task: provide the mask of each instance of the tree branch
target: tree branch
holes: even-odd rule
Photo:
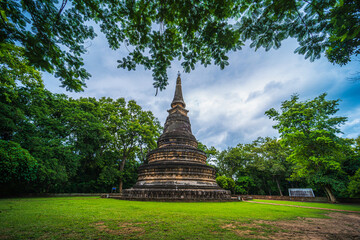
[[[0,16],[5,28],[8,30],[10,30],[7,25],[5,20],[2,15],[1,13]]]
[[[323,13],[322,13],[318,10],[321,10],[315,5],[311,2],[304,0],[303,1],[307,3],[308,3],[308,4],[313,6],[315,10],[318,14],[319,16],[323,17],[324,16]]]
[[[63,1],[58,13],[57,14],[55,18],[55,24],[57,24],[60,19],[60,16],[67,3],[68,0],[63,0]]]
[[[294,6],[296,11],[299,17],[303,23],[308,32],[308,33],[312,39],[314,38],[311,31],[310,30],[307,25],[305,21],[302,17],[299,11],[296,6],[295,4]]]

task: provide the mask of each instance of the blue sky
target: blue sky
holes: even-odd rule
[[[358,71],[359,62],[354,62],[344,67],[334,66],[324,57],[313,62],[304,59],[304,56],[293,53],[297,46],[294,40],[284,41],[280,49],[266,52],[262,49],[255,51],[246,46],[240,51],[229,54],[230,66],[222,70],[216,66],[205,67],[198,65],[195,70],[188,74],[183,73],[179,62],[174,62],[172,68],[168,71],[169,83],[167,89],[155,96],[151,71],[145,71],[141,65],[135,72],[117,68],[117,61],[127,54],[127,50],[113,51],[109,49],[105,38],[99,34],[98,38],[88,42],[88,53],[84,55],[85,67],[92,75],[91,79],[87,81],[87,87],[84,92],[78,93],[67,92],[62,88],[58,87],[61,83],[49,74],[43,74],[44,81],[47,88],[52,92],[63,93],[75,98],[82,97],[107,97],[116,98],[123,97],[127,100],[133,99],[146,110],[151,110],[163,125],[173,97],[177,73],[181,71],[183,94],[189,113],[193,133],[198,140],[207,145],[222,149],[241,143],[248,143],[254,140],[259,136],[277,136],[277,131],[272,128],[274,122],[264,115],[265,111],[273,107],[278,110],[282,101],[289,99],[292,94],[298,93],[301,100],[311,99],[324,92],[328,92],[328,99],[342,99],[338,115],[348,117],[347,123],[341,128],[344,133],[343,137],[357,137],[360,133],[360,82],[352,82],[348,78]]]

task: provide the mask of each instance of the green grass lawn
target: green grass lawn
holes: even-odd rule
[[[360,213],[360,205],[354,204],[339,204],[325,203],[321,203],[301,202],[290,201],[274,200],[267,200],[259,199],[255,199],[251,201],[260,202],[271,203],[280,204],[293,205],[300,206],[315,207],[320,208],[337,209],[342,210],[359,211]]]
[[[255,220],[275,220],[294,219],[298,217],[307,217],[324,218],[327,211],[323,210],[299,208],[242,202],[199,203],[147,202],[126,201],[110,199],[103,199],[96,197],[66,197],[62,198],[36,198],[0,199],[0,239],[130,239],[240,239],[232,229],[225,228],[224,225],[235,224],[237,229],[248,231],[250,237],[241,239],[252,239],[256,236],[266,236],[280,230],[273,226],[262,223],[256,223]]]

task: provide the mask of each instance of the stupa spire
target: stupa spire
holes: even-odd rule
[[[186,105],[183,99],[182,90],[181,81],[180,72],[178,72],[178,75],[176,83],[176,87],[174,97],[172,102],[171,105],[172,108],[176,107],[178,105],[185,109]]]

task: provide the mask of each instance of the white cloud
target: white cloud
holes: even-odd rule
[[[341,127],[342,132],[344,133],[343,136],[343,137],[352,138],[358,138],[356,137],[360,136],[360,106],[359,106],[350,111],[344,112],[344,114],[340,116],[343,116],[348,117],[348,121]]]
[[[271,126],[275,123],[264,115],[265,111],[273,107],[278,109],[282,101],[289,99],[293,93],[299,93],[301,99],[311,99],[324,92],[328,92],[331,99],[347,97],[340,107],[345,107],[349,122],[343,129],[347,136],[353,136],[359,133],[360,103],[355,101],[356,95],[343,95],[352,87],[345,78],[354,67],[340,68],[332,65],[324,58],[312,63],[300,56],[292,53],[296,46],[295,41],[285,41],[280,49],[267,52],[260,50],[256,52],[252,49],[245,48],[240,52],[230,54],[230,66],[221,71],[217,66],[211,66],[207,68],[199,66],[189,74],[182,74],[183,93],[195,137],[205,144],[214,146],[223,149],[241,142],[250,142],[260,136],[274,136],[278,133]],[[116,68],[117,64],[116,60],[122,58],[127,51],[117,52],[108,49],[106,41],[103,37],[99,37],[89,48],[89,54],[84,56],[87,70],[94,76],[87,83],[88,87],[83,93],[66,93],[74,97],[85,96],[100,97],[104,96],[114,98],[123,97],[136,100],[144,109],[152,111],[163,124],[167,116],[166,110],[170,108],[170,103],[173,97],[177,72],[181,68],[178,62],[174,63],[169,72],[169,85],[165,91],[161,92],[155,97],[151,72],[143,70],[141,66],[134,72]],[[54,84],[59,85],[57,80],[44,81],[49,89],[56,92],[65,92]],[[46,78],[52,79],[46,74]],[[346,131],[356,131],[357,133]]]

